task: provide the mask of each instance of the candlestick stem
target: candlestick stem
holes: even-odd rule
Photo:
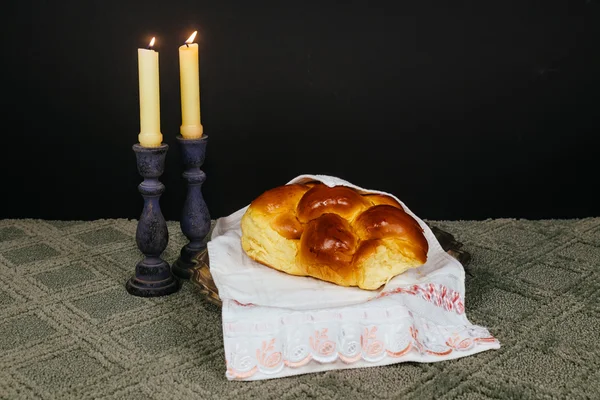
[[[169,264],[160,257],[168,243],[168,232],[167,225],[160,208],[159,200],[166,187],[158,180],[163,172],[168,145],[162,144],[158,147],[144,147],[136,143],[133,147],[136,156],[138,171],[145,180],[137,187],[144,199],[144,207],[137,226],[136,237],[137,246],[144,256],[142,260],[136,265],[134,276],[127,281],[126,288],[130,294],[141,297],[153,297],[169,295],[179,290],[180,286],[178,281],[171,272]]]
[[[178,260],[173,264],[172,271],[178,278],[187,279],[191,278],[191,268],[195,266],[194,256],[206,247],[206,238],[210,230],[211,220],[208,208],[203,197],[201,189],[207,175],[199,168],[204,164],[208,136],[203,136],[198,139],[187,139],[180,135],[176,137],[181,147],[184,168],[183,176],[187,181],[187,193],[182,212],[180,223],[181,230],[190,242],[182,247]]]

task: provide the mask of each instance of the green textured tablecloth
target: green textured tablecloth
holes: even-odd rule
[[[137,221],[125,220],[72,221],[0,220],[0,399],[288,399],[297,398],[344,399],[404,398],[425,399],[516,399],[527,398],[592,399],[600,395],[600,217],[576,220],[547,220],[427,221],[452,233],[473,256],[466,282],[466,312],[471,322],[485,326],[501,341],[502,348],[461,359],[430,364],[405,363],[382,367],[327,372],[258,382],[230,382],[226,380],[219,308],[205,303],[196,288],[187,282],[180,292],[165,298],[145,299],[129,296],[123,287],[140,257],[134,239]],[[170,242],[163,258],[172,263],[177,257],[180,247],[186,242],[176,222],[169,222]]]

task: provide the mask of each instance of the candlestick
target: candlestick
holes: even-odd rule
[[[181,250],[179,259],[173,264],[172,271],[178,278],[187,279],[191,278],[192,268],[197,264],[192,259],[206,247],[206,238],[210,230],[211,222],[208,208],[202,195],[201,187],[206,178],[205,174],[200,168],[204,162],[205,158],[208,135],[198,139],[186,139],[181,136],[176,136],[181,148],[183,163],[185,167],[183,176],[187,181],[188,188],[180,222],[180,228],[189,241]]]
[[[198,44],[193,42],[197,32],[194,32],[179,49],[180,71],[181,106],[182,118],[182,124],[180,128],[181,135],[185,138],[192,139],[196,139],[201,137],[203,133],[203,129],[200,119],[200,100],[199,77],[199,65]]]
[[[147,49],[138,49],[139,90],[140,120],[140,132],[138,138],[141,146],[146,147],[157,147],[161,145],[162,141],[162,136],[160,128],[160,106],[159,83],[159,67],[158,52],[152,48],[155,42],[153,37]]]
[[[144,179],[138,188],[144,199],[144,207],[137,226],[136,242],[139,249],[145,257],[136,265],[134,276],[126,283],[126,290],[133,295],[143,297],[152,297],[168,295],[178,291],[180,287],[179,282],[171,272],[169,264],[160,257],[162,253],[166,248],[168,243],[168,231],[166,222],[161,212],[159,202],[160,196],[166,188],[158,179],[163,173],[166,154],[168,149],[168,144],[163,144],[158,147],[147,148],[135,143],[133,147],[136,156],[138,171]]]

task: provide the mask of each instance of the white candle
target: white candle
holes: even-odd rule
[[[156,39],[153,37],[147,49],[138,49],[139,90],[140,116],[140,131],[138,138],[141,146],[146,147],[159,147],[162,143],[162,136],[160,126],[160,107],[159,84],[159,69],[158,52],[152,49]]]
[[[193,42],[197,32],[194,32],[179,49],[180,71],[181,104],[182,120],[182,124],[180,128],[180,132],[183,137],[189,139],[196,139],[202,137],[203,133],[203,129],[200,119],[200,100],[199,77],[199,65],[198,44]]]

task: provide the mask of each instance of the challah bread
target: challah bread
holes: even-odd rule
[[[343,286],[357,286],[362,289],[376,290],[393,277],[407,270],[424,264],[427,258],[428,244],[422,229],[415,219],[405,212],[400,204],[390,196],[377,194],[362,194],[352,188],[344,186],[329,187],[319,182],[284,185],[265,192],[251,203],[241,221],[242,236],[241,240],[243,249],[249,257],[265,265],[292,275],[309,276]]]

